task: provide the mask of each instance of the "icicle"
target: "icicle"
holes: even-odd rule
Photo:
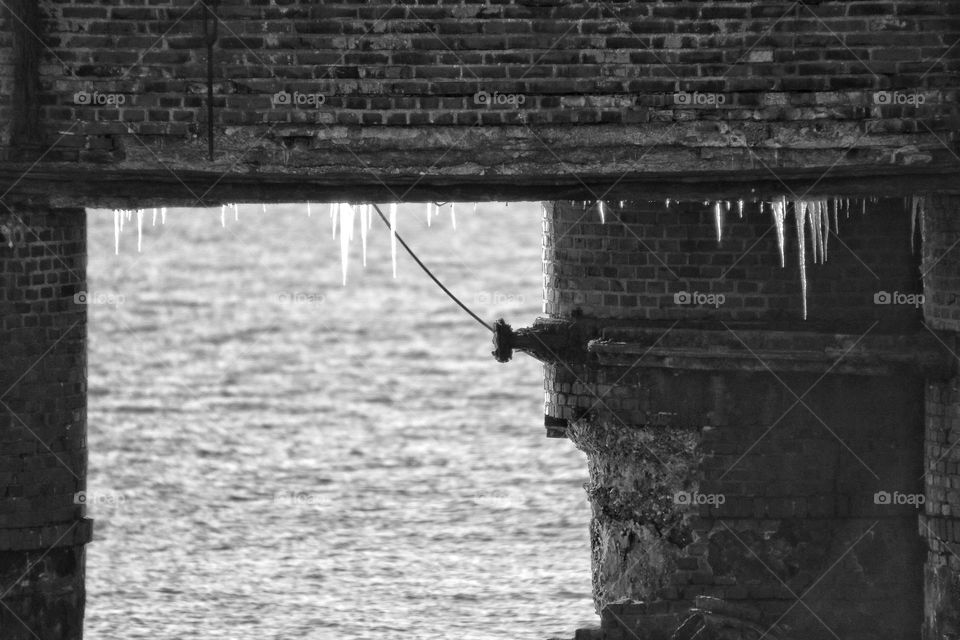
[[[123,232],[125,217],[126,219],[126,214],[125,210],[119,210],[119,217],[120,215],[119,222],[119,228],[121,233]]]
[[[455,231],[456,229],[455,203],[451,201],[450,206],[450,212],[452,227]]]
[[[670,208],[671,204],[671,200],[669,197],[667,200],[666,198],[665,204],[666,208]]]
[[[265,215],[267,213],[265,203],[262,203],[262,213]]]
[[[341,203],[330,203],[330,215],[332,223],[332,237],[335,239],[337,236],[337,228]]]
[[[426,213],[428,227],[431,227],[432,207],[433,206],[432,202],[427,202],[427,206]]]
[[[827,254],[830,230],[829,204],[827,200],[822,200],[821,203],[822,212],[821,221],[821,232],[822,254],[822,262],[827,261]]]
[[[142,239],[143,210],[139,208],[136,212],[137,217],[138,235],[138,253],[141,251]]]
[[[473,214],[475,215],[477,212],[477,208],[478,204],[479,203],[475,202],[473,204]]]
[[[360,205],[359,209],[361,241],[362,247],[362,263],[363,267],[366,267],[367,244],[367,233],[369,228],[368,221],[370,214],[370,205]]]
[[[816,219],[816,203],[805,201],[806,209],[806,219],[809,229],[811,244],[812,264],[816,264],[818,260],[818,247],[816,231],[818,227]]]
[[[802,201],[794,201],[794,208],[795,218],[797,233],[797,241],[801,279],[803,319],[807,319],[807,283],[806,272],[805,249],[805,232],[804,228],[806,212],[806,204]]]
[[[781,268],[785,267],[785,236],[784,229],[786,209],[786,201],[784,196],[779,201],[775,201],[771,203],[773,217],[777,235],[778,246],[781,260]]]
[[[622,210],[624,208],[625,204],[624,200],[619,202],[619,208]]]
[[[158,214],[158,209],[153,207],[152,212],[152,225],[150,226],[155,226],[156,222],[157,212]]]
[[[598,200],[600,201],[597,201],[599,213],[602,225],[603,224],[605,224],[605,216],[604,203],[602,200]]]
[[[222,228],[223,227],[225,227],[225,221],[226,205],[221,205],[220,219]]]
[[[391,203],[389,211],[390,229],[391,253],[393,272],[393,277],[396,278],[397,274],[397,238],[396,234],[397,218],[397,203]]]
[[[114,209],[114,219],[115,241],[115,254],[119,254],[119,242],[121,230],[121,213],[119,209]]]
[[[347,208],[349,209],[350,213],[346,221],[341,217],[341,228],[345,223],[347,226],[347,232],[348,240],[352,242],[354,238],[354,224],[356,217],[356,207],[352,205],[346,204]]]
[[[714,213],[717,236],[717,242],[720,243],[722,239],[722,232],[724,216],[720,201],[716,201],[714,204]]]
[[[349,244],[351,238],[353,225],[354,213],[353,207],[349,204],[341,202],[340,207],[340,236],[341,266],[343,282],[344,287],[346,284],[348,268]]]
[[[864,215],[865,215],[866,211],[866,200],[865,198],[861,200],[862,202],[862,209],[861,214]]]
[[[311,204],[308,200],[307,205],[307,211],[308,217],[312,217],[311,206]]]
[[[236,221],[238,221],[238,205],[235,203],[233,203],[232,206],[234,214],[235,220]]]
[[[744,205],[744,201],[740,198],[737,203],[738,209],[738,216],[741,220],[743,217]]]
[[[834,209],[834,232],[838,232],[839,228],[838,220],[839,208],[839,201],[838,197],[833,199]]]
[[[162,207],[160,211],[161,215],[161,224],[165,226],[165,219],[167,210],[166,207]]]
[[[816,264],[819,260],[822,264],[822,256],[820,250],[820,239],[818,233],[820,228],[819,215],[819,203],[816,201],[805,202],[807,206],[807,219],[810,229],[812,256],[812,263]]]

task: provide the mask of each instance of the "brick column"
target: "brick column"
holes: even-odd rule
[[[924,640],[960,639],[960,510],[960,379],[956,378],[944,381],[931,381],[926,388],[925,471],[924,475],[926,496],[925,511],[920,523],[920,532],[928,544],[924,574],[925,593]],[[957,333],[960,329],[960,197],[937,194],[927,196],[923,224],[923,264],[925,303],[924,312],[927,325],[940,333],[945,342],[957,355]]]
[[[85,518],[77,493],[85,490],[87,458],[86,439],[86,309],[74,297],[85,289],[86,247],[85,210],[77,209],[16,208],[12,213],[5,204],[0,212],[0,450],[0,636],[5,640],[72,640],[82,639],[84,604],[84,546],[91,538],[91,521]]]
[[[699,203],[607,203],[604,223],[597,210],[560,202],[547,207],[544,251],[546,310],[553,319],[570,321],[587,340],[580,357],[547,363],[547,415],[568,424],[564,432],[588,456],[594,594],[605,640],[667,640],[698,604],[729,637],[758,638],[775,622],[789,633],[762,637],[861,640],[918,637],[922,616],[923,541],[917,530],[918,504],[922,497],[924,384],[928,376],[946,376],[948,355],[921,325],[919,257],[911,252],[909,217],[901,198],[860,204],[839,216],[839,239],[831,236],[827,262],[814,264],[807,244],[808,319],[804,321],[793,214],[787,215],[786,267],[782,269],[770,212],[747,202],[744,217],[726,213],[722,241],[717,241],[713,208]],[[881,290],[912,301],[917,304],[877,304],[874,297]]]

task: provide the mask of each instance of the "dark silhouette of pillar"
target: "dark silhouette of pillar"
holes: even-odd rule
[[[86,433],[86,310],[85,301],[86,233],[84,209],[4,208],[0,212],[0,638],[7,640],[77,640],[82,638],[84,606],[84,546],[91,538],[92,521],[85,518],[83,503],[87,462]]]

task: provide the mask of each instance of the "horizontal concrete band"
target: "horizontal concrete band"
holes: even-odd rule
[[[228,165],[207,170],[169,166],[118,167],[88,166],[65,163],[0,163],[0,190],[8,192],[6,200],[60,207],[147,208],[165,206],[215,206],[231,202],[316,202],[341,201],[386,202],[540,200],[608,201],[631,200],[770,199],[799,192],[809,198],[882,196],[900,197],[907,193],[930,192],[958,193],[960,169],[956,164],[914,167],[891,164],[830,167],[836,156],[830,156],[826,165],[729,170],[729,166],[700,171],[695,165],[681,172],[663,172],[651,167],[598,166],[582,167],[558,161],[554,164],[532,161],[510,173],[472,168],[440,169],[417,167],[405,171],[391,165],[362,164],[323,172],[309,168],[259,168],[254,179],[248,174],[231,174]],[[609,146],[595,153],[612,156]],[[537,156],[554,157],[539,148]]]
[[[607,329],[603,338],[589,342],[588,351],[597,355],[601,365],[694,370],[781,371],[887,376],[907,368],[935,377],[949,377],[953,372],[955,360],[946,344],[929,334],[863,336],[804,332],[742,330],[732,331],[689,329],[675,329],[664,333],[664,329]]]
[[[42,550],[63,547],[82,545],[89,543],[92,539],[93,520],[89,518],[84,518],[75,521],[55,524],[42,527],[16,528],[0,528],[0,551]]]

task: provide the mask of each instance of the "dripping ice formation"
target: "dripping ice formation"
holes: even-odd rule
[[[338,207],[340,230],[341,266],[343,284],[345,287],[347,279],[349,251],[349,245],[352,240],[355,212],[353,207],[349,204],[341,203]]]
[[[143,209],[130,210],[124,209],[113,209],[114,219],[115,249],[115,254],[119,253],[120,236],[122,233],[125,221],[131,221],[134,214],[136,213],[138,229],[138,252],[140,251],[142,243],[142,229]]]
[[[754,198],[749,199],[757,204],[762,213],[765,207],[770,207],[782,269],[786,266],[786,218],[792,208],[797,236],[796,240],[801,283],[803,318],[807,318],[807,296],[808,290],[806,245],[809,234],[811,258],[814,264],[823,264],[828,256],[829,236],[838,234],[841,209],[850,218],[852,204],[849,198],[836,197],[811,199],[781,196],[770,201]],[[360,219],[363,261],[366,267],[368,233],[373,223],[373,205],[330,202],[331,233],[335,240],[339,231],[342,279],[344,286],[347,280],[349,257],[349,246],[353,239],[356,217]],[[142,247],[142,229],[144,210],[114,209],[115,253],[119,253],[120,238],[125,224],[136,212],[138,232],[138,252]],[[904,199],[904,207],[909,212],[911,224],[911,251],[916,251],[914,238],[925,212],[925,195],[914,194]],[[704,201],[705,207],[712,204],[718,242],[722,241],[726,218],[725,214],[732,210],[732,202],[724,200]],[[389,218],[392,272],[395,278],[397,273],[397,203],[390,203]],[[439,215],[439,205],[433,202],[426,202],[427,225],[432,225],[432,218]],[[160,214],[161,224],[165,224],[166,207],[152,209],[152,225],[156,224],[158,209]],[[238,205],[226,204],[221,207],[221,225],[225,226],[226,207],[231,206],[234,211],[234,218],[238,220]],[[606,215],[604,200],[595,200],[596,207],[604,224]],[[455,203],[450,202],[451,226],[456,229]],[[740,198],[736,203],[739,218],[743,217],[745,200]],[[861,198],[861,213],[866,214],[866,198]],[[668,208],[678,200],[668,199],[663,203]],[[307,202],[307,216],[312,214],[311,203]],[[590,202],[580,202],[581,206],[588,207]],[[477,202],[473,203],[473,211],[477,212]],[[871,202],[876,202],[879,198],[871,197]],[[621,209],[626,203],[620,201]]]
[[[785,232],[784,228],[786,209],[786,201],[784,197],[771,203],[772,213],[777,236],[778,247],[780,256],[781,268],[785,267]]]
[[[797,233],[798,253],[798,257],[801,279],[803,318],[807,319],[807,289],[806,266],[805,251],[804,224],[807,211],[807,205],[806,201],[800,201],[798,207],[796,203],[794,211]]]
[[[367,262],[367,247],[370,230],[376,213],[372,204],[335,203],[330,203],[330,213],[333,236],[335,240],[339,231],[342,282],[345,287],[347,281],[349,258],[349,245],[353,241],[355,223],[359,221],[363,267]],[[397,270],[397,231],[398,203],[390,203],[388,217],[391,251],[392,273],[396,278]],[[439,204],[427,201],[426,206],[428,227],[432,225],[432,218],[439,215]],[[451,202],[451,225],[455,229],[455,203]]]
[[[722,240],[723,224],[724,220],[723,215],[723,211],[721,207],[721,203],[718,201],[714,203],[714,214],[718,245]]]
[[[810,250],[813,263],[824,264],[827,258],[830,234],[839,234],[839,216],[841,207],[849,219],[851,208],[850,199],[837,197],[812,199],[797,198],[789,200],[783,195],[769,202],[759,201],[759,207],[762,213],[765,205],[770,207],[776,232],[781,267],[785,267],[785,222],[789,207],[793,210],[797,239],[797,249],[801,283],[803,318],[807,319],[807,301],[808,283],[807,279],[806,236],[810,235]],[[924,217],[925,194],[915,194],[904,200],[905,208],[909,211],[911,220],[911,250],[915,251],[915,239],[917,225]],[[723,211],[720,201],[713,201],[718,243],[722,237]],[[866,198],[861,198],[861,213],[866,214]],[[878,202],[878,197],[870,197],[870,202]],[[738,210],[742,211],[742,201],[738,201]]]
[[[367,260],[367,234],[369,227],[370,212],[372,208],[371,205],[360,205],[359,209],[360,229],[362,245],[362,265],[366,268]]]
[[[391,203],[389,207],[389,218],[390,232],[391,252],[393,278],[397,278],[397,237],[396,233],[397,223],[397,203]]]

